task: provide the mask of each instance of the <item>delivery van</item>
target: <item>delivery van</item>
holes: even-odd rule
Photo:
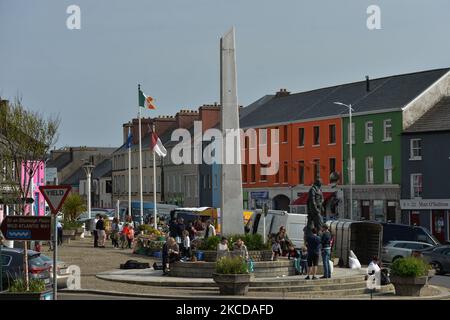
[[[265,218],[265,223],[266,235],[273,236],[277,234],[281,226],[285,226],[288,237],[292,241],[296,248],[301,248],[304,244],[304,234],[303,230],[307,223],[307,214],[302,214],[290,213],[280,210],[269,210],[267,215]],[[264,235],[264,216],[261,209],[257,209],[251,217],[245,227],[246,233],[259,234]]]

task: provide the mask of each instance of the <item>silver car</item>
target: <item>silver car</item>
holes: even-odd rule
[[[442,275],[450,272],[450,245],[441,246],[427,249],[420,252],[425,261],[426,261],[432,265],[436,271],[436,274]]]
[[[391,263],[400,258],[404,258],[412,255],[413,251],[419,251],[427,248],[434,247],[431,244],[422,242],[408,241],[390,241],[382,250],[382,261],[387,263]]]

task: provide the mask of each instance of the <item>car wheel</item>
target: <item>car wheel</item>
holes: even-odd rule
[[[431,263],[432,267],[435,269],[436,273],[436,274],[441,275],[445,274],[445,272],[443,270],[442,265],[438,262],[435,261]]]
[[[396,260],[401,259],[404,257],[402,256],[397,256],[392,259],[392,262],[393,264]]]

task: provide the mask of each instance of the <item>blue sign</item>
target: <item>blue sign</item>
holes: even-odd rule
[[[31,239],[31,230],[7,230],[7,234],[6,236],[7,238],[26,239]]]
[[[267,191],[260,191],[256,192],[251,192],[251,198],[254,199],[268,199],[269,197],[269,192]]]

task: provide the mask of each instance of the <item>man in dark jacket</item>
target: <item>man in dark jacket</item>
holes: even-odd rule
[[[311,273],[312,275],[312,279],[315,280],[317,279],[316,275],[321,245],[321,240],[319,236],[317,235],[317,231],[314,227],[311,231],[311,235],[307,237],[308,262],[308,276],[304,279],[309,280],[310,278]]]
[[[321,278],[331,278],[330,261],[329,263],[331,256],[331,241],[332,237],[328,227],[326,224],[323,224],[322,229],[321,241],[322,255],[324,274]]]

